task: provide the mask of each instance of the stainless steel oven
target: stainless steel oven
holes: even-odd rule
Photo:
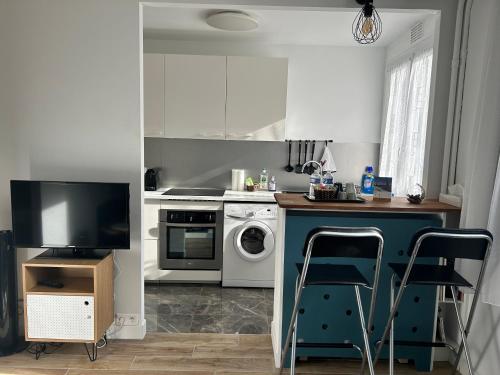
[[[159,245],[159,265],[161,269],[176,270],[220,270],[222,263],[223,229],[223,212],[221,204],[212,206],[205,204],[196,205],[191,203],[188,207],[177,206],[172,208],[161,209],[159,215],[160,240]]]

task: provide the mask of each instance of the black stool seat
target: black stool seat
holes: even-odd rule
[[[472,285],[451,267],[438,265],[414,264],[411,270],[407,283],[412,284],[441,285],[445,286],[468,287],[472,287]],[[400,280],[403,278],[408,264],[394,263],[389,263],[389,265]]]
[[[308,271],[306,276],[305,285],[350,285],[369,286],[369,283],[366,279],[360,272],[356,266],[352,265],[315,264],[309,264]],[[297,263],[296,265],[299,273],[302,273],[303,263]]]

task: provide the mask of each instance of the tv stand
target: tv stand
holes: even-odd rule
[[[97,357],[97,344],[102,338],[106,339],[106,330],[110,327],[114,320],[113,275],[113,255],[109,253],[99,258],[69,256],[39,256],[22,264],[22,276],[24,303],[24,315],[25,337],[26,341],[36,342],[35,348],[43,347],[42,343],[53,342],[62,342],[83,343],[91,361],[95,361]],[[63,284],[61,288],[57,288],[47,285],[47,281]],[[40,353],[36,349],[35,358],[39,357]],[[91,344],[91,351],[88,350],[87,344]]]

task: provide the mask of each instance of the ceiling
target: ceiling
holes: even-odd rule
[[[257,19],[259,26],[256,30],[239,32],[218,30],[209,26],[205,21],[207,14],[223,10],[219,8],[170,6],[159,7],[145,6],[144,11],[144,37],[151,39],[163,39],[189,41],[229,41],[238,42],[243,41],[261,43],[291,45],[315,45],[360,46],[353,39],[351,32],[351,26],[357,12],[351,9],[319,10],[244,9],[246,13]],[[379,12],[383,22],[383,32],[381,38],[373,45],[377,47],[385,47],[398,37],[401,33],[409,29],[418,22],[433,15],[436,11],[404,11],[384,10]]]

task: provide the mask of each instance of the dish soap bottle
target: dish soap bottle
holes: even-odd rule
[[[365,172],[362,176],[361,187],[361,192],[365,194],[373,194],[374,190],[374,181],[373,166],[367,166],[365,170]]]
[[[268,173],[266,169],[263,169],[260,175],[260,177],[259,186],[261,190],[268,190]]]

